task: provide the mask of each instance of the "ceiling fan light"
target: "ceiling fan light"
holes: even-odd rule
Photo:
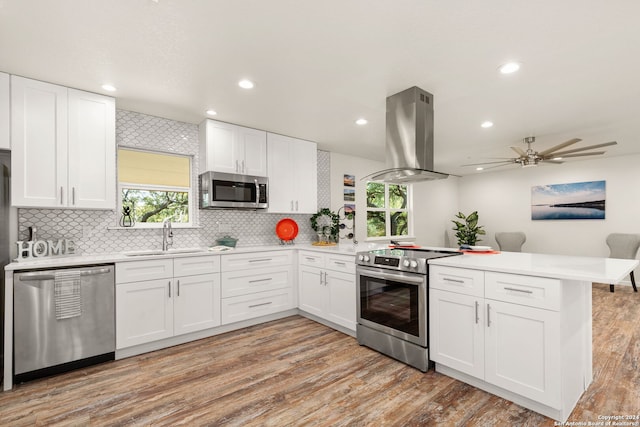
[[[477,166],[476,171],[481,171],[485,169],[482,167],[478,167]]]
[[[494,123],[490,121],[484,121],[481,125],[482,128],[489,128],[493,127]]]
[[[564,159],[561,157],[556,157],[551,160],[553,160],[558,161]]]

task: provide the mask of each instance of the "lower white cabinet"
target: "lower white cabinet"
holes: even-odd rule
[[[354,257],[349,255],[338,255],[307,251],[299,251],[298,285],[299,291],[299,309],[308,313],[329,321],[353,331],[356,329],[356,303],[355,262]]]
[[[199,256],[170,259],[124,262],[116,264],[116,348],[120,349],[151,342],[187,333],[220,326],[220,291],[219,256]]]
[[[489,391],[503,391],[509,393],[502,396],[564,422],[587,384],[586,375],[580,372],[588,372],[586,361],[575,357],[580,354],[581,342],[578,338],[583,333],[575,322],[569,322],[567,316],[578,318],[582,315],[571,308],[561,308],[562,298],[582,298],[578,285],[554,279],[436,266],[431,266],[429,302],[430,359],[436,362],[437,370],[480,387],[486,384]]]
[[[228,324],[284,311],[295,308],[295,299],[293,269],[293,250],[236,254],[223,255],[222,262],[221,324]]]

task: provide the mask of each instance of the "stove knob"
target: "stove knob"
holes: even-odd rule
[[[410,267],[412,268],[416,268],[418,266],[418,262],[415,260],[411,260],[410,263]]]
[[[359,261],[363,261],[364,260],[364,256],[363,255],[359,255],[358,258]]]
[[[364,255],[364,260],[365,262],[369,262],[370,261],[370,257],[368,255]]]
[[[405,267],[409,267],[410,265],[410,261],[407,259],[406,258],[403,262],[403,266]]]

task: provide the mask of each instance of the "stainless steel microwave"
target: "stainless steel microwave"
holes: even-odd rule
[[[199,175],[199,208],[204,209],[229,208],[242,209],[266,209],[268,206],[268,177],[262,177],[216,172],[206,172]]]

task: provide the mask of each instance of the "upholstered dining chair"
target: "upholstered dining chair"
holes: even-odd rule
[[[495,232],[495,239],[498,244],[500,250],[510,252],[521,252],[522,245],[526,242],[526,236],[524,232]]]
[[[640,234],[611,233],[607,236],[606,243],[610,250],[609,258],[630,259],[635,259],[638,250],[640,246]],[[630,276],[632,285],[634,292],[637,292],[637,287],[635,282],[634,271],[631,271]],[[614,292],[614,285],[610,283],[610,292]]]

